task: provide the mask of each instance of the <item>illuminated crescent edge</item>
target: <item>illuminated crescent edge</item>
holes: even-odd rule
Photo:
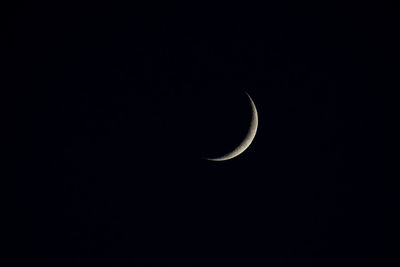
[[[231,159],[243,153],[250,145],[254,139],[257,131],[258,125],[258,115],[256,107],[252,99],[248,93],[246,91],[246,94],[248,97],[250,101],[252,109],[252,117],[249,129],[245,137],[239,146],[238,146],[232,151],[220,157],[214,158],[206,158],[207,160],[214,161],[223,161]]]

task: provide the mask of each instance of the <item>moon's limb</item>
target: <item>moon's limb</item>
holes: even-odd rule
[[[223,161],[231,159],[238,156],[239,155],[245,151],[250,145],[255,137],[257,131],[258,125],[258,115],[256,107],[252,99],[248,93],[246,91],[246,94],[248,97],[250,101],[252,109],[252,117],[249,129],[245,137],[239,146],[238,146],[232,151],[220,157],[214,158],[207,158],[207,160],[214,161]]]

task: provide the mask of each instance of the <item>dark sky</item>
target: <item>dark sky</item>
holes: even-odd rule
[[[235,264],[247,266],[398,266],[395,243],[399,237],[395,215],[398,188],[388,168],[393,162],[387,149],[389,136],[384,113],[392,109],[384,90],[392,86],[389,62],[392,57],[394,12],[375,6],[354,7],[319,6],[265,7],[248,6],[180,5],[96,4],[91,6],[21,3],[10,11],[7,20],[7,76],[13,101],[9,112],[12,123],[11,154],[13,172],[10,189],[11,239],[9,246],[15,254],[16,266],[26,263],[36,266],[224,266]],[[249,106],[245,91],[251,95],[259,111],[259,128],[254,142],[241,156],[227,162],[209,162],[200,158],[220,155],[237,145],[245,133],[250,117]]]

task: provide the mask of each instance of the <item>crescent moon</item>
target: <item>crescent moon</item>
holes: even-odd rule
[[[250,126],[248,131],[245,137],[241,143],[232,151],[220,157],[214,158],[207,158],[207,160],[214,161],[223,161],[231,159],[236,157],[244,152],[250,145],[254,139],[257,131],[258,125],[258,115],[256,107],[252,99],[248,93],[246,91],[246,94],[249,98],[252,110],[252,116]]]

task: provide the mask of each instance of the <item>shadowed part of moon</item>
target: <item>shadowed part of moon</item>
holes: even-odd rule
[[[245,151],[250,145],[255,137],[258,126],[258,115],[256,107],[253,101],[250,96],[246,93],[250,101],[252,109],[252,117],[249,129],[245,137],[241,143],[232,151],[220,157],[214,158],[207,158],[207,160],[216,161],[223,161],[231,159],[238,156],[239,155]]]

